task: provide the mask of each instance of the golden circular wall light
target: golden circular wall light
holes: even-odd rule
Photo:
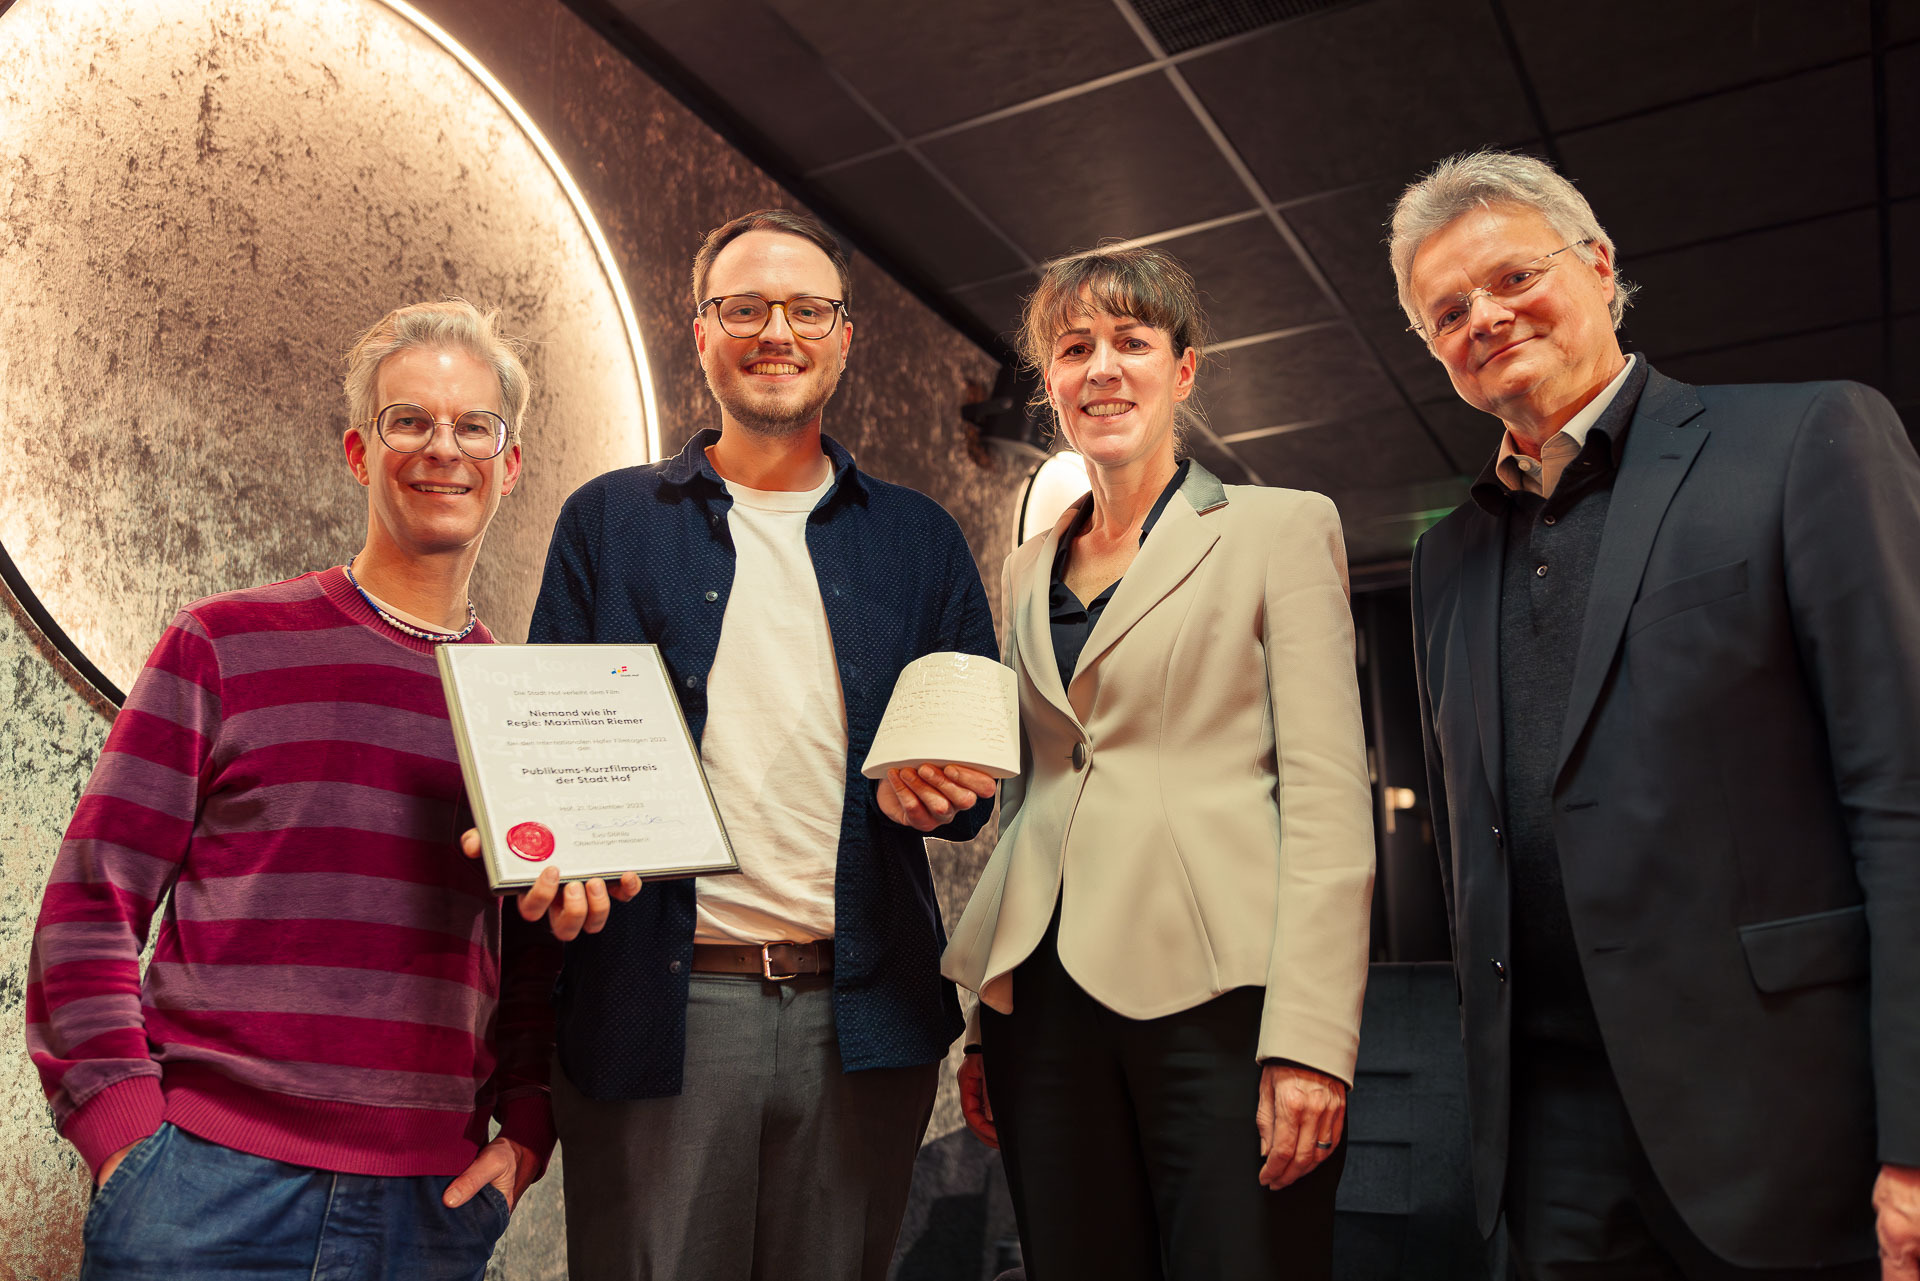
[[[0,19],[0,534],[20,588],[113,685],[127,686],[173,610],[189,599],[343,562],[364,537],[365,497],[341,461],[341,355],[358,332],[395,305],[456,295],[501,311],[508,329],[528,339],[536,393],[525,423],[526,473],[489,533],[472,585],[482,615],[505,640],[523,638],[553,521],[565,496],[591,475],[656,456],[657,415],[634,311],[607,243],[582,194],[532,120],[478,61],[412,5],[392,0],[17,0]]]

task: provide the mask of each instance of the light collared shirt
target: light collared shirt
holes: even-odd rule
[[[1629,355],[1622,369],[1585,407],[1558,432],[1542,444],[1538,460],[1522,452],[1516,446],[1511,429],[1504,431],[1495,467],[1496,478],[1510,490],[1528,492],[1544,497],[1552,494],[1564,470],[1583,450],[1589,432],[1622,388],[1638,355]]]

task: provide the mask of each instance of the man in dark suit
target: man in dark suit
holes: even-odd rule
[[[1920,460],[1886,400],[1859,384],[1693,387],[1665,378],[1614,336],[1630,287],[1615,274],[1613,245],[1580,194],[1543,161],[1488,151],[1451,158],[1405,192],[1394,214],[1392,256],[1402,305],[1465,401],[1503,420],[1501,443],[1464,504],[1427,533],[1414,553],[1412,595],[1435,834],[1442,855],[1463,1008],[1481,1230],[1492,1233],[1503,1210],[1521,1274],[1541,1278],[1915,1278],[1920,1244],[1920,554]],[[1816,284],[1782,281],[1781,304]]]

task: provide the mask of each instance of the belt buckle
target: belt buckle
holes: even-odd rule
[[[798,971],[782,973],[774,973],[769,948],[776,946],[798,947],[803,945],[787,941],[775,941],[760,944],[763,977],[766,981],[777,982],[794,979],[802,976]]]

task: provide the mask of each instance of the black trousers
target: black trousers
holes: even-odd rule
[[[1878,1260],[1814,1269],[1748,1269],[1723,1261],[1693,1234],[1661,1187],[1636,1134],[1604,1053],[1554,1045],[1515,1043],[1513,1131],[1506,1204],[1510,1251],[1518,1274],[1527,1281],[1878,1281]]]
[[[1254,1059],[1264,990],[1239,988],[1187,1011],[1151,1020],[1128,1020],[1095,1002],[1066,974],[1056,954],[1057,919],[1037,951],[1013,973],[1013,1015],[982,1009],[982,1037],[989,1094],[1019,1230],[1028,1281],[1322,1281],[1331,1277],[1334,1196],[1345,1157],[1344,1141],[1317,1170],[1278,1193],[1258,1185],[1262,1159],[1254,1119],[1261,1068]]]

